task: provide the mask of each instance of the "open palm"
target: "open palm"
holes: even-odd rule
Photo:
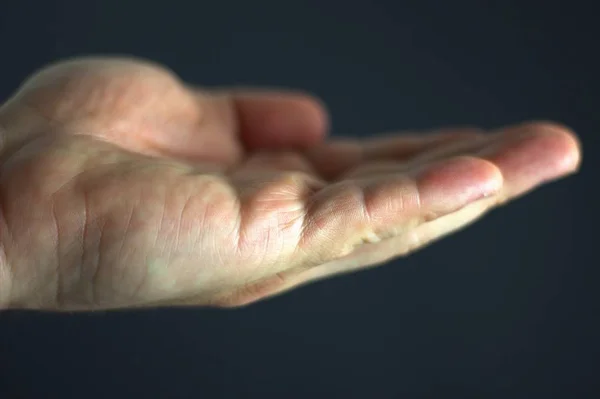
[[[1,225],[0,302],[10,307],[72,310],[174,305],[236,306],[252,302],[314,280],[376,264],[412,252],[435,239],[465,226],[493,207],[522,194],[540,184],[577,170],[580,155],[576,138],[565,128],[548,123],[528,123],[487,133],[474,129],[446,129],[428,134],[380,136],[367,141],[325,140],[328,117],[318,101],[302,93],[249,90],[200,90],[183,84],[169,70],[146,61],[114,58],[85,58],[52,65],[35,74],[0,110],[1,155],[0,174]]]

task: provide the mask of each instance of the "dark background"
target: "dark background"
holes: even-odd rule
[[[0,7],[0,97],[5,99],[28,74],[46,63],[67,56],[94,53],[129,53],[166,63],[186,79],[205,85],[242,84],[282,85],[310,90],[323,97],[332,111],[335,134],[367,135],[379,131],[471,124],[493,127],[526,119],[554,119],[572,126],[581,136],[586,154],[581,174],[549,186],[489,215],[484,221],[417,254],[384,267],[315,284],[267,302],[236,311],[172,310],[68,315],[0,313],[0,398],[338,398],[600,398],[600,316],[599,265],[596,255],[597,162],[600,90],[596,55],[600,33],[591,1],[503,1],[490,5],[483,1],[397,1],[391,0],[287,1],[16,1],[2,0]]]

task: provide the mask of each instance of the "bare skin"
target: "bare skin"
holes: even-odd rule
[[[577,171],[580,161],[579,143],[566,127],[546,122],[526,123],[489,132],[471,128],[451,128],[419,135],[390,134],[363,141],[327,139],[328,115],[318,100],[304,93],[257,90],[204,90],[186,85],[164,67],[140,60],[111,58],[83,58],[52,65],[33,75],[0,109],[0,306],[5,309],[84,310],[169,306],[242,306],[315,280],[376,265],[410,253],[473,222],[491,209],[546,183]]]

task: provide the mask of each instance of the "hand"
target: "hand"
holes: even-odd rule
[[[382,136],[365,141],[325,140],[327,116],[319,101],[301,93],[246,90],[200,90],[183,84],[165,68],[140,60],[86,58],[55,64],[32,76],[0,110],[1,155],[0,160],[0,303],[6,308],[84,310],[147,306],[240,306],[311,281],[381,263],[413,251],[472,222],[497,205],[514,198],[547,181],[565,176],[578,168],[580,155],[577,139],[566,128],[548,123],[530,123],[486,133],[475,129],[449,129],[428,134]]]

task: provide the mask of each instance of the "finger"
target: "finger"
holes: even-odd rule
[[[562,137],[571,143],[566,145],[566,151],[575,155],[570,149],[574,150],[575,153],[579,153],[579,145],[575,134],[567,128],[555,123],[547,122],[530,122],[506,127],[492,132],[470,141],[459,142],[448,146],[441,146],[430,151],[424,152],[411,160],[409,167],[419,164],[424,164],[455,156],[471,155],[476,156],[483,153],[491,154],[509,150],[513,150],[523,144],[523,140],[529,140],[532,146],[531,138],[534,142],[539,136],[557,135]],[[562,140],[559,136],[558,140]]]
[[[427,153],[415,159],[408,165],[400,165],[396,171],[403,170],[408,167],[437,162],[449,157],[464,156],[472,156],[484,158],[496,165],[501,170],[505,183],[503,194],[505,200],[521,194],[545,182],[565,176],[575,171],[579,166],[581,159],[580,144],[574,132],[567,128],[555,123],[545,122],[531,122],[500,129],[492,134],[472,143],[463,143]]]
[[[504,197],[508,199],[518,196],[544,183],[569,175],[577,170],[581,161],[581,153],[579,141],[574,133],[567,128],[556,124],[542,122],[525,124],[506,129],[502,134],[506,140],[500,140],[478,151],[475,155],[483,157],[498,166],[505,179]]]
[[[470,140],[452,143],[421,153],[408,162],[398,162],[390,161],[373,163],[361,165],[350,172],[347,176],[353,178],[370,176],[383,173],[400,173],[423,164],[427,164],[458,156],[473,156],[487,159],[494,163],[499,163],[507,184],[518,184],[515,178],[526,172],[524,168],[527,164],[532,171],[554,174],[558,177],[572,171],[579,162],[579,145],[574,134],[567,129],[555,124],[543,123],[530,123],[508,127],[495,133]],[[529,172],[530,186],[541,183]]]
[[[302,285],[338,275],[349,273],[383,264],[393,259],[410,253],[417,249],[422,248],[448,235],[464,228],[476,221],[495,205],[497,198],[491,197],[473,203],[457,211],[421,225],[406,234],[387,239],[377,244],[362,246],[349,256],[330,262],[320,266],[307,269],[300,273],[288,276],[283,284],[270,295],[277,295]]]
[[[421,224],[396,236],[375,245],[363,246],[359,248],[349,256],[310,270],[288,282],[287,286],[379,264],[396,257],[410,253],[435,241],[472,223],[501,202],[510,200],[539,185],[546,181],[555,179],[570,173],[578,167],[580,160],[579,145],[574,135],[568,129],[555,125],[539,124],[519,126],[505,133],[509,135],[516,135],[516,139],[486,149],[479,154],[486,155],[488,160],[494,163],[502,173],[504,180],[503,190],[496,195],[477,201],[459,210]]]
[[[469,142],[482,137],[483,133],[480,129],[472,128],[449,128],[447,129],[440,129],[422,134],[405,134],[390,136],[388,135],[361,141],[357,140],[338,139],[310,151],[307,155],[321,175],[327,178],[332,179],[350,171],[363,163],[369,163],[375,161],[383,163],[389,161],[393,163],[406,162],[421,153],[457,143]]]
[[[219,101],[228,109],[220,110],[223,115],[231,115],[235,120],[237,133],[248,150],[303,149],[319,143],[325,137],[329,128],[329,118],[328,113],[322,101],[311,95],[299,92],[287,91],[276,91],[245,89],[232,89],[230,90],[221,90],[211,93],[200,91],[196,92],[201,103],[208,101]]]
[[[377,178],[350,180],[331,185],[317,194],[308,206],[304,233],[299,246],[299,251],[317,265],[351,254],[360,244],[377,242],[386,238],[404,233],[424,222],[458,210],[475,201],[497,193],[502,188],[502,177],[499,170],[492,164],[484,160],[473,158],[458,158],[416,169],[409,173],[382,176]]]
[[[310,95],[292,92],[261,91],[255,90],[217,90],[213,91],[190,89],[193,106],[186,105],[157,125],[154,130],[146,130],[144,145],[149,145],[160,154],[172,156],[194,162],[199,160],[212,161],[231,166],[239,163],[243,158],[245,152],[266,151],[275,150],[300,151],[323,140],[328,130],[328,118],[326,110],[320,101]]]
[[[458,142],[471,141],[481,137],[485,133],[480,129],[471,127],[437,129],[420,134],[404,135],[399,137],[397,134],[373,138],[362,143],[361,144],[364,159],[368,161],[386,159],[406,159],[414,156],[425,150]]]

